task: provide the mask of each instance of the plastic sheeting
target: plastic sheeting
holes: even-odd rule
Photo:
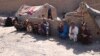
[[[96,22],[100,29],[100,11],[93,8],[86,4],[85,4],[89,13],[93,16],[91,17],[94,17]]]

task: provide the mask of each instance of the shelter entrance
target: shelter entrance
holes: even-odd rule
[[[52,16],[52,9],[50,7],[48,10],[48,19],[53,19]]]

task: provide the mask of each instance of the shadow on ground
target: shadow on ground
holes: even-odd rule
[[[66,40],[64,39],[59,39],[61,38],[51,36],[49,37],[37,35],[33,35],[35,34],[25,32],[26,31],[14,31],[9,33],[16,33],[16,34],[20,32],[20,33],[24,33],[24,32],[26,33],[24,34],[23,35],[23,36],[28,34],[29,35],[33,37],[33,40],[35,37],[36,41],[33,42],[41,41],[50,40],[48,41],[53,41],[57,42],[57,45],[62,45],[66,47],[66,50],[73,49],[73,53],[77,55],[83,53],[94,51],[95,52],[100,52],[100,41],[94,41],[92,44],[88,45],[82,45],[82,44],[77,42],[75,43],[67,38]],[[52,37],[53,40],[51,40]]]

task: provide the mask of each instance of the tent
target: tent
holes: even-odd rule
[[[94,37],[98,36],[97,37],[100,36],[100,34],[96,34],[99,32],[100,32],[100,18],[99,20],[100,15],[100,11],[97,10],[92,8],[86,3],[82,2],[77,10],[76,10],[72,12],[66,13],[65,18],[65,20],[70,22],[73,21],[79,25],[80,25],[81,22],[84,21],[87,23],[88,27],[91,31],[93,36],[96,36]]]
[[[32,6],[22,5],[19,9],[15,15],[15,16],[19,18],[18,19],[20,22],[24,22],[25,19],[27,19],[31,22],[35,24],[37,24],[41,22],[42,22],[43,18],[42,16],[44,15],[44,18],[46,18],[50,24],[51,30],[50,28],[51,32],[51,35],[56,36],[57,36],[58,32],[57,34],[57,28],[59,24],[60,20],[61,22],[60,18],[57,17],[57,15],[56,8],[51,5],[50,6],[47,2],[46,4],[38,6]],[[47,15],[51,15],[53,20],[48,20],[48,18],[49,16]]]
[[[56,20],[57,16],[56,8],[51,5],[47,3],[46,4],[38,6],[34,6],[22,5],[17,12],[15,16],[19,18],[34,18],[34,17],[38,18],[42,18],[42,16],[45,16],[43,17],[48,18],[48,16],[51,16],[54,20],[55,18]]]

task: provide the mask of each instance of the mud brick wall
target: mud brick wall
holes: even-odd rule
[[[75,10],[77,7],[78,9],[79,3],[83,0],[0,0],[0,14],[8,14],[6,13],[10,14],[14,13],[18,10],[20,6],[24,4],[36,6],[34,5],[41,5],[47,3],[51,4],[52,5],[57,8],[57,11],[59,14],[63,12],[67,12]]]

